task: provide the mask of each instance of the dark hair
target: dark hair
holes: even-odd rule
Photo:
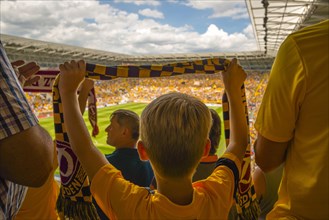
[[[139,117],[135,112],[128,110],[122,109],[118,109],[111,114],[110,118],[116,117],[117,121],[120,125],[121,126],[126,126],[130,129],[132,134],[132,138],[135,140],[138,140],[139,136],[139,126],[140,120],[139,122]]]
[[[209,138],[211,142],[211,148],[209,154],[212,155],[216,154],[219,145],[221,133],[221,120],[218,114],[215,110],[211,109],[210,108],[210,112],[212,117],[212,125],[209,134]]]

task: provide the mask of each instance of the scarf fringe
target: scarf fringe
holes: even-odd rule
[[[89,220],[100,220],[96,209],[93,203],[89,202],[75,201],[73,201],[67,198],[65,198],[60,194],[58,197],[56,204],[57,211],[62,218],[72,220],[78,219]]]
[[[246,208],[244,207],[241,209],[243,213],[239,214],[239,219],[242,220],[257,220],[260,213],[260,210],[257,199],[253,201],[251,201],[250,205]]]

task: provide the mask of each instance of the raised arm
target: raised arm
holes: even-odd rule
[[[237,156],[241,160],[243,159],[248,142],[248,129],[245,115],[245,111],[241,95],[241,87],[243,83],[246,78],[246,74],[242,68],[242,67],[237,64],[237,60],[233,59],[230,64],[226,72],[223,72],[222,75],[225,87],[225,90],[228,98],[230,109],[229,108],[230,118],[230,141],[228,146],[226,152],[230,152]]]
[[[60,66],[61,76],[60,74],[59,88],[62,101],[64,117],[65,123],[70,141],[71,146],[74,151],[78,157],[82,165],[90,179],[91,180],[99,169],[103,166],[108,163],[105,157],[94,145],[88,131],[80,111],[77,94],[77,90],[80,84],[84,80],[86,65],[84,61],[80,60],[79,62],[74,61],[62,63]]]
[[[11,63],[11,64],[13,67],[19,81],[21,85],[21,87],[28,86],[29,86],[36,82],[40,79],[40,76],[36,76],[35,73],[37,73],[39,71],[40,67],[34,62],[30,62],[26,64],[25,61],[21,60],[18,60]]]

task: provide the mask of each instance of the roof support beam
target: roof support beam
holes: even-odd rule
[[[46,48],[39,48],[37,49],[36,49],[32,52],[39,52],[45,49]]]
[[[26,48],[31,47],[31,45],[27,45],[20,47],[16,49],[18,51],[22,50]]]
[[[66,51],[68,52],[64,52],[60,55],[67,55],[74,52],[75,51]]]

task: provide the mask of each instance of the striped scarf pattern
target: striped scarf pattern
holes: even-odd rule
[[[245,220],[258,219],[260,212],[252,180],[251,171],[251,166],[250,131],[248,139],[248,144],[242,163],[240,180],[239,181],[238,188],[236,191],[235,199],[236,205],[237,214],[241,220]],[[229,104],[227,96],[225,91],[222,98],[223,114],[226,146],[228,146],[230,137],[230,125]],[[245,109],[245,115],[249,129],[249,123],[248,110],[245,89],[244,85],[242,85],[241,90],[242,94],[242,98]]]
[[[53,112],[55,132],[55,139],[58,161],[60,172],[61,185],[59,194],[56,205],[57,210],[61,219],[83,219],[90,220],[99,219],[97,211],[92,202],[92,198],[90,190],[90,183],[86,173],[82,167],[77,157],[71,148],[64,121],[63,110],[58,86],[60,74],[56,78],[53,87]]]

